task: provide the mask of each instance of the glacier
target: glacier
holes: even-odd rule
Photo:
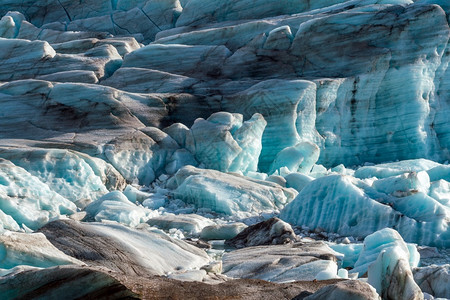
[[[339,298],[343,294],[350,298],[376,299],[450,297],[446,288],[450,258],[450,68],[450,4],[444,0],[251,0],[136,0],[130,1],[0,0],[0,290],[6,295],[31,295],[47,275],[58,280],[71,273],[72,279],[60,291],[94,276],[92,291],[75,292],[92,298],[97,288],[117,296],[108,286],[127,291],[124,295],[145,298],[169,282],[192,281],[221,286],[247,279],[250,285],[238,290],[245,299],[271,298],[245,289],[258,285],[256,278],[275,283],[273,291],[286,287],[289,293],[271,294],[272,298]],[[145,292],[136,288],[149,280],[160,280]],[[17,289],[19,278],[29,278],[28,290]],[[311,285],[297,288],[298,280],[310,281]],[[41,295],[52,295],[51,285]],[[185,288],[178,284],[172,292]]]

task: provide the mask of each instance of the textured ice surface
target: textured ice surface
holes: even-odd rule
[[[100,159],[96,159],[84,154],[73,151],[54,149],[46,149],[32,148],[16,149],[0,148],[0,157],[4,158],[9,160],[18,166],[25,168],[28,172],[37,177],[44,183],[48,185],[50,189],[70,200],[82,208],[88,203],[98,198],[108,192],[107,188],[121,188],[123,184],[123,180],[120,175],[109,165]]]
[[[223,264],[224,274],[230,277],[251,278],[256,278],[276,282],[280,282],[296,280],[313,280],[320,272],[324,271],[329,274],[333,273],[335,278],[337,275],[337,266],[335,260],[335,252],[322,243],[318,242],[316,243],[307,243],[280,245],[249,247],[226,253],[223,258]],[[331,278],[327,275],[327,279]]]
[[[75,212],[76,208],[75,204],[53,191],[37,177],[29,173],[24,169],[15,165],[10,162],[0,158],[0,210],[14,219],[17,224],[26,226],[34,230],[44,225],[52,219],[57,218],[63,214],[71,214]],[[4,227],[14,228],[15,226],[8,217],[6,222],[10,224]]]
[[[266,181],[255,180],[238,175],[222,173],[214,170],[200,169],[191,166],[187,166],[180,169],[175,176],[177,187],[173,192],[174,196],[188,203],[192,203],[198,208],[207,208],[215,212],[230,215],[239,216],[243,216],[281,208],[292,200],[297,194],[295,190],[283,188],[277,184]]]
[[[183,241],[171,238],[159,230],[155,231],[136,230],[116,223],[83,223],[71,221],[56,221],[46,225],[41,230],[56,247],[64,252],[75,256],[86,264],[105,267],[120,273],[139,276],[162,275],[172,272],[183,271],[201,267],[209,262],[210,258],[203,250],[190,245]]]
[[[310,172],[313,166],[317,161],[319,157],[320,151],[317,145],[309,142],[302,142],[294,146],[288,147],[279,152],[275,158],[272,164],[270,170],[270,174],[278,170],[283,167],[287,167],[289,171],[293,172],[297,172],[307,174]]]
[[[267,123],[260,114],[254,114],[250,120],[243,122],[242,115],[219,112],[211,115],[207,120],[197,119],[186,136],[186,148],[195,154],[196,160],[204,164],[205,168],[213,169],[225,172],[236,172],[240,171],[244,173],[251,171],[257,171],[258,161],[259,155],[261,151],[261,138]]]
[[[415,258],[419,255],[416,249],[408,246],[403,240],[399,233],[392,229],[387,228],[378,231],[368,236],[364,240],[363,249],[360,251],[358,259],[355,263],[352,272],[354,273],[358,272],[360,276],[361,276],[367,272],[368,268],[379,256],[379,254],[387,249],[397,247],[403,252],[402,258],[406,260],[411,267],[417,267],[419,261]]]
[[[10,269],[20,265],[24,265],[45,268],[53,266],[72,264],[85,265],[82,262],[65,254],[50,243],[42,233],[18,233],[8,232],[0,236],[0,269]]]
[[[368,283],[372,285],[383,299],[423,299],[423,295],[421,290],[414,280],[412,272],[407,259],[407,253],[399,246],[395,246],[382,250],[379,254],[375,262],[369,266],[368,273]]]
[[[185,215],[166,215],[150,218],[146,223],[164,230],[175,229],[179,229],[185,232],[185,233],[198,236],[204,227],[209,226],[213,226],[214,222],[204,217],[198,215],[192,214]]]
[[[426,267],[413,269],[414,277],[415,282],[418,284],[422,291],[430,294],[437,298],[450,298],[450,264],[439,266],[434,265]]]
[[[362,281],[358,280],[345,280],[337,283],[328,285],[320,289],[313,294],[303,299],[310,300],[320,300],[318,299],[337,300],[343,299],[352,300],[376,300],[381,299],[373,287],[366,283]]]
[[[409,196],[397,198],[377,191],[365,182],[347,175],[329,175],[315,180],[302,189],[296,199],[286,206],[281,213],[281,218],[289,223],[302,226],[306,226],[313,229],[320,228],[328,232],[334,232],[344,235],[350,235],[363,237],[385,227],[396,228],[406,241],[442,247],[448,247],[450,241],[448,224],[449,210],[437,201],[423,193],[416,192]],[[407,180],[403,188],[408,188],[409,181]],[[397,184],[397,179],[393,178],[391,183]]]
[[[243,223],[237,222],[235,223],[223,224],[213,225],[207,226],[203,228],[200,234],[200,238],[206,240],[225,240],[234,238],[238,234],[248,226]]]
[[[88,218],[91,218],[99,222],[103,220],[117,221],[119,223],[134,227],[141,223],[147,221],[150,211],[143,207],[129,201],[127,197],[122,193],[118,191],[113,191],[103,196],[86,207],[85,211],[88,213]]]
[[[406,241],[441,247],[450,246],[450,166],[441,163],[450,159],[450,128],[448,124],[450,91],[449,3],[443,0],[334,0],[330,1],[282,0],[195,0],[109,1],[31,0],[17,1],[5,0],[0,6],[0,158],[0,216],[0,231],[37,229],[53,219],[70,214],[94,201],[87,209],[89,221],[116,221],[133,227],[167,210],[181,214],[194,212],[210,217],[216,213],[227,214],[224,218],[251,223],[281,210],[284,220],[311,230],[363,237],[386,227],[395,228]],[[398,246],[380,256],[354,245],[340,249],[345,253],[344,264],[368,264],[362,257],[380,260],[373,277],[382,294],[387,284],[376,282],[381,275],[390,280],[407,268],[400,256],[409,251],[409,263],[416,266],[418,258],[413,246],[383,237],[378,239],[386,245],[393,243]],[[282,256],[280,264],[292,268],[277,277],[266,274],[271,279],[288,280],[302,272],[310,279],[330,278],[336,276],[336,264],[327,260],[299,265],[287,263]],[[198,234],[204,225],[166,217],[157,220],[161,226],[175,226]],[[205,235],[226,238],[241,228],[218,223],[220,227]],[[186,278],[200,278],[203,272],[194,271],[180,276]],[[145,193],[130,186],[144,186]],[[117,192],[129,184],[123,195]],[[365,165],[354,172],[351,167]],[[132,254],[140,258],[140,249]],[[124,241],[127,234],[118,234]]]

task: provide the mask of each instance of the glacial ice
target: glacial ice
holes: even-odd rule
[[[395,246],[384,250],[382,250],[377,259],[368,269],[368,283],[372,285],[383,299],[423,299],[423,295],[421,290],[417,284],[415,283],[411,269],[405,256],[406,252],[399,246]]]
[[[309,252],[333,259],[323,261],[311,256],[292,259],[285,254],[301,252],[286,245],[272,256],[270,247],[225,254],[224,269],[230,276],[267,279],[279,282],[300,279],[310,280],[346,277],[331,256],[344,255],[339,267],[351,267],[362,276],[369,270],[369,280],[383,297],[422,296],[411,279],[411,269],[421,261],[414,243],[445,248],[450,247],[450,165],[450,128],[447,121],[450,111],[450,6],[446,0],[295,0],[141,0],[90,0],[78,2],[66,0],[0,0],[0,230],[1,238],[38,229],[53,220],[70,218],[102,222],[89,227],[102,239],[115,239],[137,257],[155,251],[157,258],[143,257],[141,263],[159,274],[180,270],[170,277],[181,279],[205,278],[204,270],[191,270],[210,260],[204,253],[178,251],[187,244],[149,240],[144,231],[157,232],[147,224],[156,225],[182,238],[183,233],[209,239],[230,239],[246,226],[238,220],[249,224],[277,215],[304,232],[331,233],[365,239],[364,244],[330,245],[336,252],[318,246]],[[32,256],[40,251],[31,248],[29,257],[31,266],[46,264]],[[435,278],[424,270],[423,275],[442,285],[444,270]],[[168,248],[176,261],[164,259]],[[73,221],[72,227],[91,225]],[[233,266],[236,256],[242,265]]]
[[[448,247],[450,242],[448,225],[449,213],[448,207],[444,206],[434,199],[421,192],[414,192],[410,195],[400,195],[396,197],[379,192],[362,180],[346,175],[331,175],[314,180],[302,189],[297,197],[283,209],[280,216],[284,220],[292,224],[308,227],[312,229],[320,228],[328,232],[335,232],[340,234],[364,237],[380,229],[387,227],[396,228],[406,241],[416,243],[441,247]],[[388,190],[394,190],[399,178],[391,178],[379,185],[386,185]],[[401,189],[407,189],[410,184],[407,180]],[[425,187],[429,186],[426,180]]]
[[[337,278],[337,267],[335,255],[336,253],[324,244],[319,242],[314,243],[307,243],[250,247],[244,248],[225,253],[223,257],[223,264],[224,274],[230,277],[245,278],[256,278],[276,282],[282,282],[296,280],[311,280],[321,272],[325,270],[329,274],[333,273],[333,278]],[[322,260],[317,258],[322,256]],[[330,279],[328,275],[325,279]]]
[[[25,226],[35,230],[44,225],[51,220],[65,214],[71,214],[77,211],[75,204],[52,190],[44,183],[21,167],[15,165],[10,162],[0,158],[0,210],[14,219],[17,224]],[[15,227],[8,217],[7,220],[7,227]]]
[[[8,232],[0,236],[0,269],[10,269],[20,265],[24,265],[43,268],[54,266],[71,264],[84,265],[84,263],[64,253],[51,244],[42,233],[28,233]]]
[[[167,231],[172,228],[181,230],[186,233],[190,235],[194,235],[198,236],[202,231],[205,227],[214,225],[214,222],[206,218],[199,215],[193,214],[184,214],[175,215],[169,214],[150,218],[147,222],[148,225],[154,226]]]
[[[197,119],[186,136],[186,149],[195,154],[195,158],[207,168],[225,172],[239,172],[257,171],[258,158],[261,151],[261,138],[267,123],[260,114],[254,114],[250,120],[243,122],[242,115],[219,112],[211,115],[207,120]]]
[[[106,185],[110,188],[114,188],[114,185],[105,184],[107,180],[106,172],[110,173],[109,178],[112,182],[115,176],[117,181],[120,181],[120,173],[113,174],[112,167],[102,160],[93,158],[87,155],[73,151],[54,149],[30,148],[16,149],[0,148],[0,156],[27,170],[31,174],[37,177],[51,189],[60,195],[73,202],[79,207],[82,208],[91,201],[95,200],[108,192]]]
[[[114,191],[105,195],[88,205],[85,210],[88,215],[88,218],[94,219],[96,221],[100,222],[104,220],[115,221],[119,223],[134,227],[148,220],[148,218],[151,212],[142,206],[138,206],[130,201],[121,191]]]
[[[77,222],[68,220],[51,222],[40,230],[57,248],[64,252],[69,253],[89,265],[100,266],[125,274],[143,276],[160,275],[193,269],[197,269],[211,261],[209,256],[202,250],[178,239],[173,239],[159,230],[159,232],[133,229],[117,223]]]
[[[389,228],[385,228],[374,233],[368,236],[364,239],[363,249],[359,253],[358,260],[355,262],[354,267],[350,272],[354,273],[358,272],[361,276],[366,273],[370,265],[374,263],[382,252],[390,248],[398,247],[403,253],[401,257],[407,261],[411,268],[418,267],[418,261],[415,257],[419,255],[416,249],[408,246],[397,231]]]
[[[210,225],[203,228],[200,234],[200,238],[206,240],[226,240],[231,239],[238,235],[243,230],[248,227],[244,223],[238,222],[234,222],[236,223],[224,224]]]
[[[294,198],[297,193],[295,190],[281,187],[277,184],[266,181],[255,180],[241,176],[233,174],[222,173],[214,170],[200,169],[191,166],[187,166],[180,169],[175,175],[177,187],[173,192],[174,197],[181,199],[186,202],[194,204],[198,208],[207,208],[215,212],[236,216],[244,216],[282,208]]]
[[[413,269],[414,277],[415,282],[418,284],[422,291],[430,294],[437,298],[450,298],[450,264],[440,266],[434,265],[426,267],[417,268]]]
[[[319,157],[320,151],[317,145],[310,142],[303,142],[291,147],[287,147],[278,153],[275,159],[272,163],[269,174],[278,170],[282,167],[286,167],[292,172],[297,172],[305,174],[308,174],[311,170],[313,166],[317,161]]]
[[[303,299],[308,300],[317,300],[321,299],[334,300],[339,300],[343,299],[352,300],[379,300],[380,298],[376,291],[373,287],[366,283],[362,281],[358,280],[345,280],[337,283],[328,285],[320,289],[313,294]]]

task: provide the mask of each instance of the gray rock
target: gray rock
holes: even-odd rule
[[[434,265],[426,267],[417,268],[413,269],[414,279],[422,291],[432,295],[437,298],[450,298],[450,264],[441,265],[440,266]]]
[[[244,248],[225,253],[223,257],[223,274],[235,278],[256,278],[276,282],[281,282],[299,280],[311,280],[315,279],[316,275],[323,271],[327,271],[337,273],[337,269],[335,252],[321,242],[315,242],[311,243],[300,243],[281,245],[261,246]]]
[[[306,300],[340,300],[344,299],[351,300],[376,300],[381,299],[374,288],[368,284],[358,280],[346,280],[322,288],[313,294],[303,299]],[[300,296],[293,299],[300,300]]]
[[[233,238],[226,241],[227,245],[239,248],[263,245],[269,245],[284,244],[297,241],[298,238],[289,224],[277,218],[272,218],[248,227],[246,228]]]
[[[78,299],[82,298],[87,299],[140,299],[140,297],[129,289],[122,283],[108,274],[109,270],[104,270],[96,268],[72,266],[61,266],[43,269],[31,270],[9,275],[4,277],[0,277],[0,293],[3,299],[62,299]]]

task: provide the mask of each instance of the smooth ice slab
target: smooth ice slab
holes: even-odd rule
[[[208,208],[215,212],[236,216],[253,214],[257,214],[264,211],[270,211],[284,207],[284,205],[290,202],[297,193],[295,190],[281,187],[277,184],[265,181],[255,180],[238,175],[222,173],[214,170],[200,169],[191,166],[187,166],[180,169],[175,176],[177,187],[173,192],[174,197],[181,199],[186,202],[194,204],[198,208]]]

